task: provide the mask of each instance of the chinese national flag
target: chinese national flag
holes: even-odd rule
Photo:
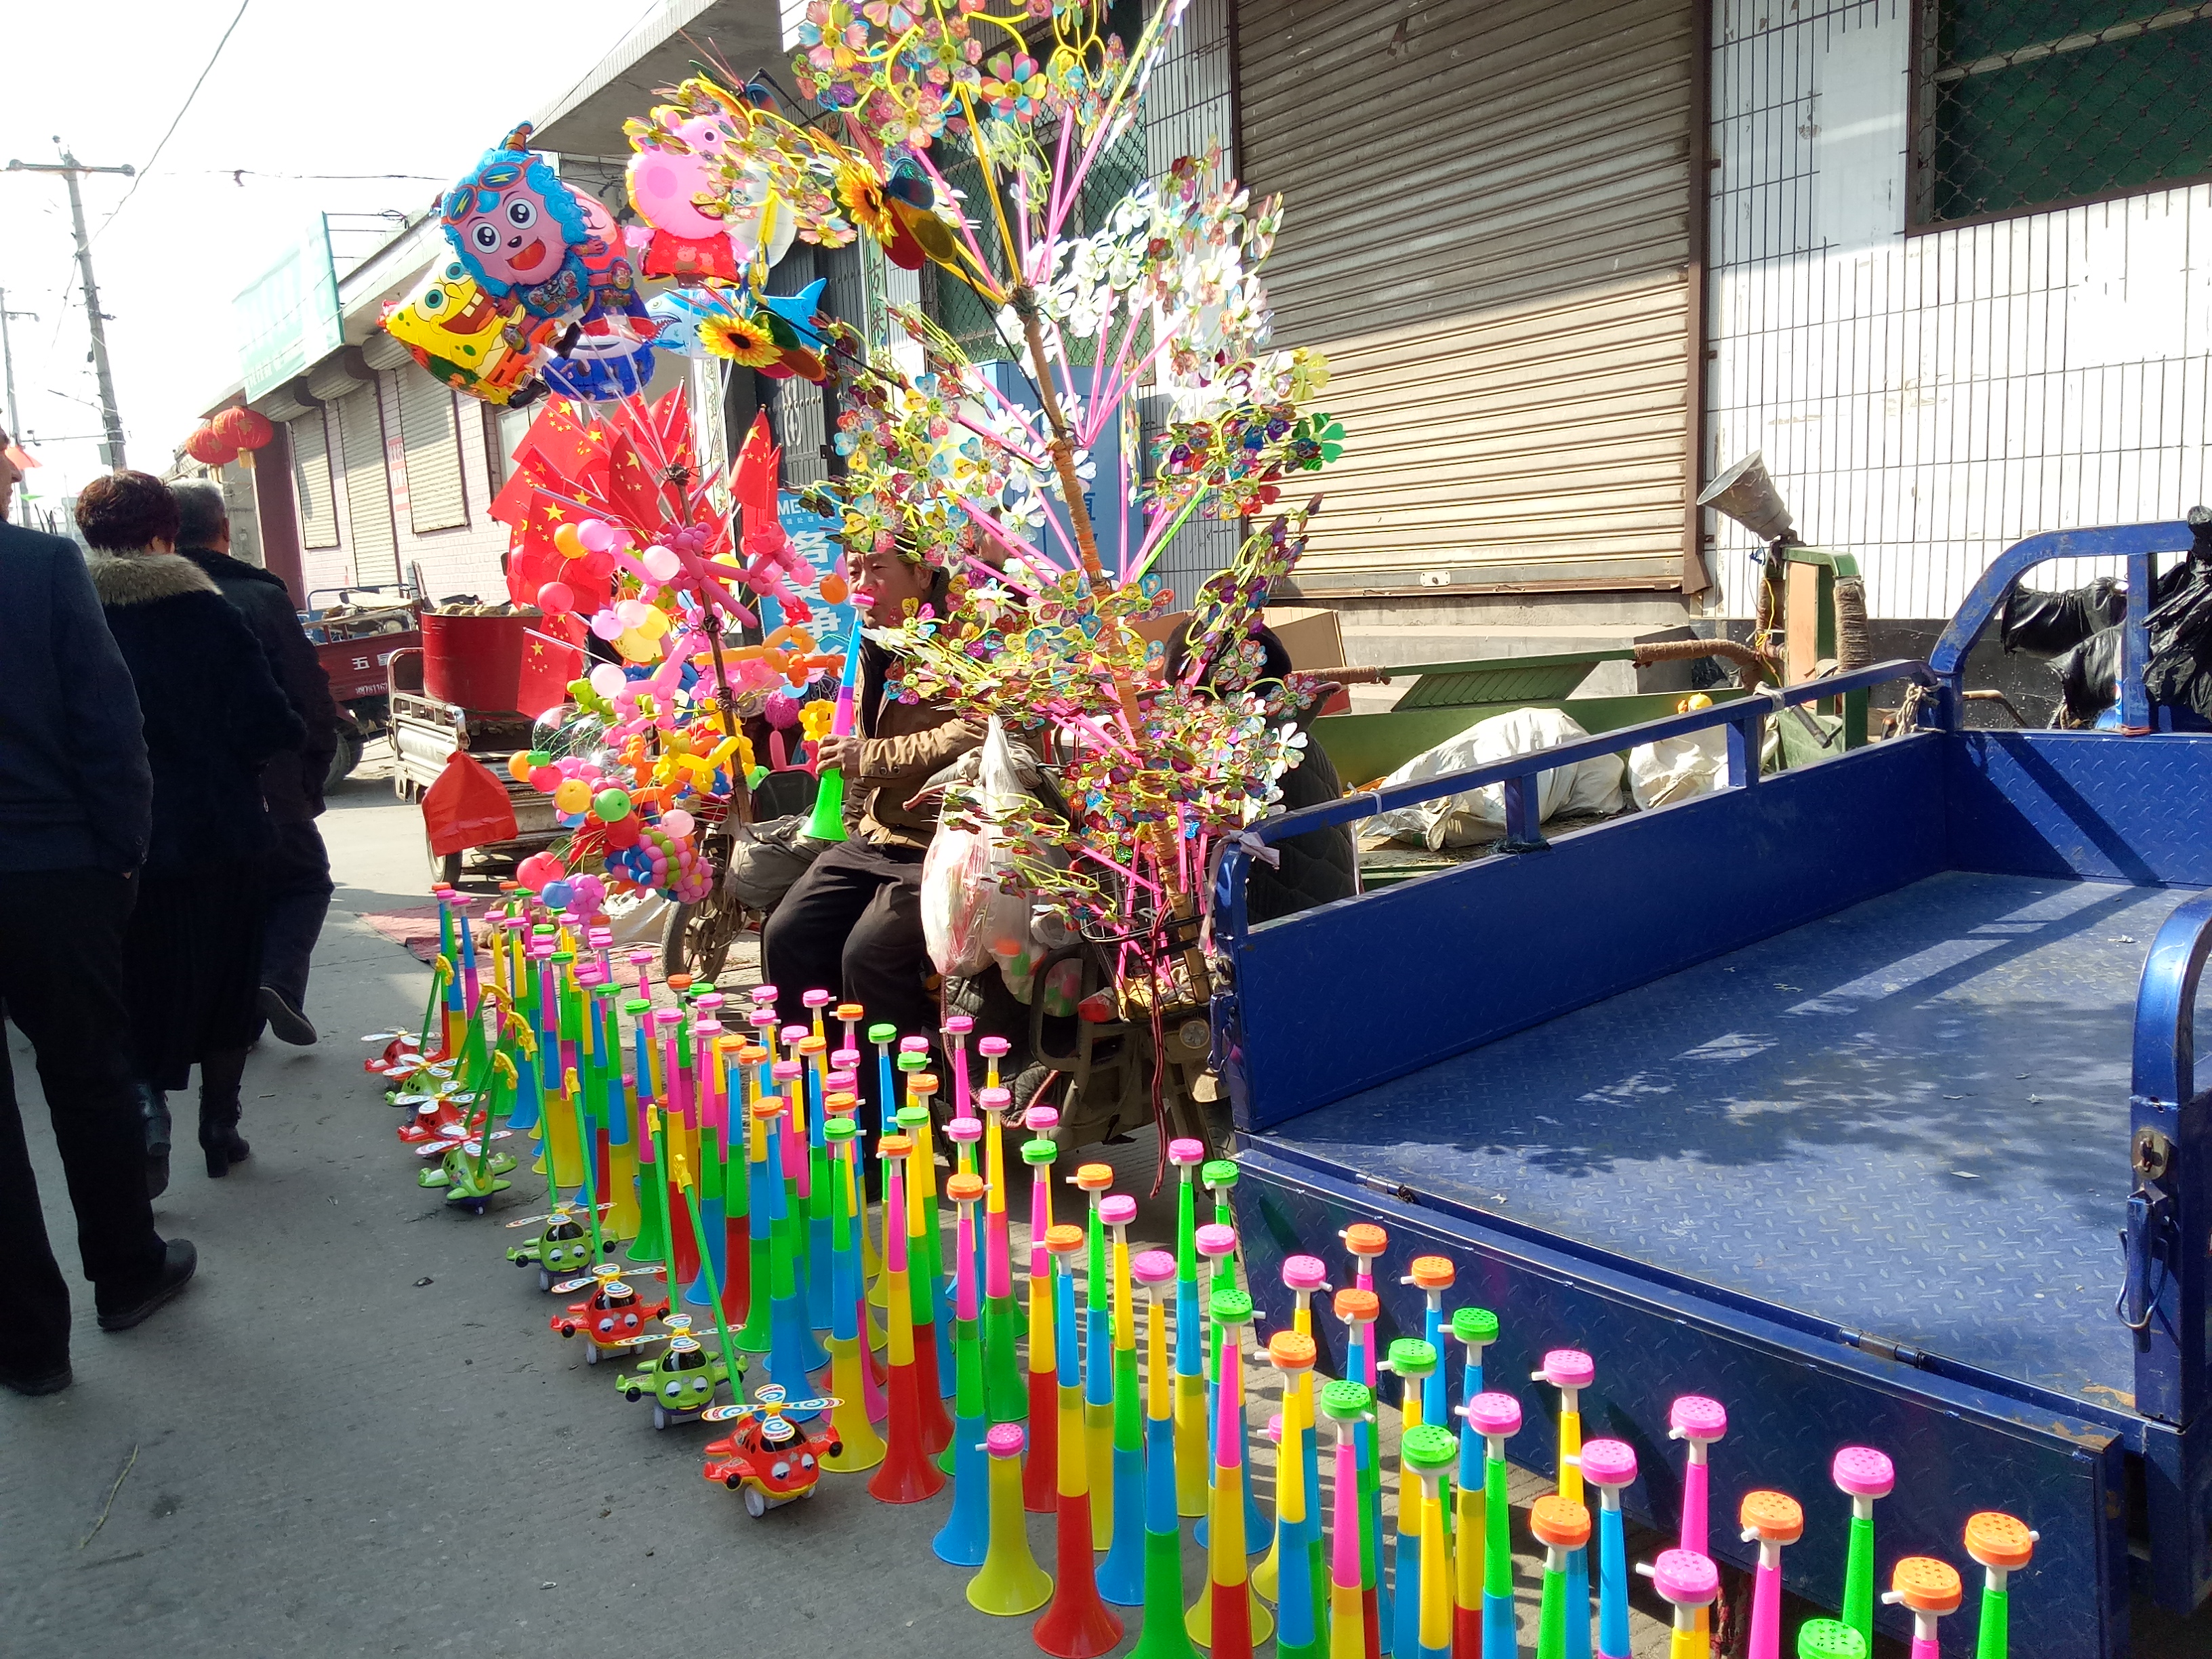
[[[568,616],[535,622],[526,635],[518,687],[518,702],[521,710],[535,717],[562,705],[568,699],[567,685],[584,674],[586,657],[581,643],[585,627],[577,617]]]

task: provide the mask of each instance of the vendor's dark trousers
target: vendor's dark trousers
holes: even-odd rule
[[[112,872],[81,869],[0,874],[0,1003],[33,1046],[77,1223],[81,1263],[100,1300],[121,1304],[158,1268],[162,1252],[148,1196],[142,1133],[132,1093],[122,971],[123,939],[134,894],[131,882]],[[35,1373],[65,1360],[69,1346],[70,1297],[47,1238],[7,1054],[0,1048],[0,1262],[6,1262],[14,1306],[0,1322],[0,1366]]]
[[[294,1007],[305,1011],[311,957],[327,912],[333,889],[326,850],[314,821],[274,823],[277,845],[265,863],[267,903],[263,932],[261,982],[279,991]]]
[[[920,900],[921,854],[854,841],[836,844],[822,853],[778,904],[763,930],[763,963],[768,980],[778,988],[779,1016],[787,1024],[811,1021],[801,997],[808,988],[828,988],[865,1007],[868,1024],[889,1020],[904,1035],[926,1035],[936,1042],[939,1025],[937,1002],[923,985],[930,971],[922,928]]]

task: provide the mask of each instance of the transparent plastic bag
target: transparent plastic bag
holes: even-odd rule
[[[981,748],[975,792],[982,827],[973,830],[941,823],[925,856],[921,880],[921,907],[925,940],[933,962],[940,974],[969,975],[995,962],[994,945],[1004,940],[1027,940],[1030,925],[1030,899],[1018,882],[1014,864],[994,819],[1018,809],[1025,797],[1003,726],[994,715]]]

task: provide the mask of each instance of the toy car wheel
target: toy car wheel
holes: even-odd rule
[[[734,1492],[739,1489],[743,1484],[742,1477],[735,1474],[732,1474],[725,1477],[724,1483],[728,1489]]]
[[[836,1457],[842,1455],[844,1449],[841,1441],[833,1440],[827,1449],[825,1455],[829,1457]]]
[[[743,1501],[747,1513],[756,1520],[762,1519],[767,1512],[769,1507],[763,1496],[757,1487],[748,1486],[744,1489]]]
[[[538,1287],[541,1292],[550,1292],[554,1280],[550,1272],[541,1267],[538,1272]]]
[[[596,1345],[588,1343],[585,1351],[585,1363],[588,1365],[594,1365],[599,1362],[599,1352]]]
[[[631,1402],[635,1402],[642,1397],[641,1391],[635,1387],[625,1390],[625,1398]]]
[[[653,1409],[653,1423],[656,1431],[663,1431],[668,1427],[672,1419],[664,1407],[657,1402]]]
[[[817,1494],[820,1489],[818,1483],[817,1485],[807,1486],[801,1494],[802,1498],[810,1499]]]

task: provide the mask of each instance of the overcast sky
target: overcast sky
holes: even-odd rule
[[[318,210],[367,215],[420,206],[514,125],[561,96],[660,0],[543,0],[506,12],[356,3],[354,0],[252,0],[151,174],[144,167],[238,8],[237,0],[82,0],[6,7],[6,94],[0,95],[0,161],[54,161],[56,134],[88,165],[135,164],[143,175],[135,193],[102,230],[134,181],[105,175],[82,181],[129,464],[158,473],[205,409],[239,378],[232,299],[298,239]],[[20,422],[45,470],[27,481],[42,495],[67,495],[99,471],[97,393],[76,275],[64,185],[58,175],[0,173],[0,278],[8,309],[40,314],[10,321]],[[357,179],[295,178],[299,174],[374,175]]]

